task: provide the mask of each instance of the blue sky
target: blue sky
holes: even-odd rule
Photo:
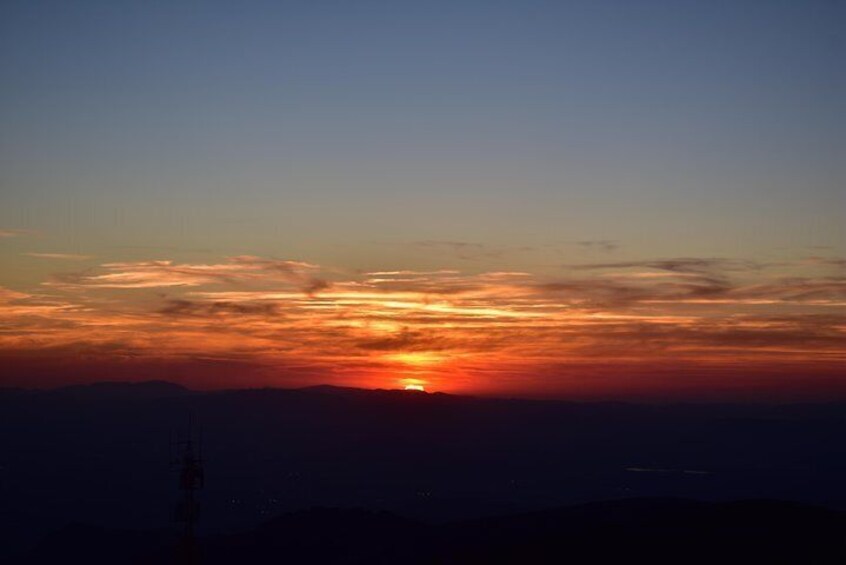
[[[5,2],[3,7],[2,92],[3,224],[68,235],[81,247],[96,245],[116,215],[129,225],[113,239],[137,243],[164,231],[180,246],[173,222],[185,224],[183,237],[263,246],[262,230],[277,230],[294,240],[311,226],[310,239],[324,246],[337,238],[364,244],[376,238],[547,241],[563,238],[611,238],[656,245],[690,227],[718,254],[735,240],[747,240],[750,253],[767,252],[766,246],[838,244],[842,170],[836,159],[843,149],[843,76],[835,34],[843,15],[833,2],[108,2]],[[226,221],[253,225],[236,235],[228,227],[220,241],[213,234]]]

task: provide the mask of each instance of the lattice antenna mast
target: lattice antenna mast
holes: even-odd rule
[[[204,487],[204,476],[202,452],[202,431],[196,434],[196,442],[194,428],[193,415],[189,415],[187,439],[175,442],[175,452],[174,465],[178,466],[179,476],[178,486],[182,493],[182,497],[176,508],[176,520],[184,524],[183,537],[180,551],[184,563],[198,563],[198,557],[195,536],[196,524],[199,518],[199,503],[195,494]]]

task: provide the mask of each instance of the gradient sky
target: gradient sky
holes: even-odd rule
[[[164,378],[209,387],[330,383],[390,387],[419,382],[431,390],[583,398],[846,398],[844,132],[843,3],[830,1],[640,1],[130,2],[4,1],[0,7],[0,385],[37,386],[106,379]]]

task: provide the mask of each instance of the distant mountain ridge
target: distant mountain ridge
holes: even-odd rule
[[[252,531],[270,518],[316,507],[371,509],[427,524],[504,516],[601,500],[666,497],[720,502],[741,499],[789,500],[846,511],[845,454],[846,408],[842,405],[673,405],[503,399],[395,390],[371,390],[326,386],[301,388],[194,391],[169,382],[109,383],[50,390],[15,390],[0,393],[0,559],[70,522],[147,531],[169,526],[179,494],[177,476],[171,468],[174,439],[185,433],[190,415],[203,437],[206,485],[199,497],[203,508],[199,527],[206,532]]]
[[[86,384],[69,385],[45,391],[62,394],[115,396],[156,397],[185,394],[193,391],[181,385],[163,380],[151,380],[147,381],[131,382],[109,381]]]
[[[426,397],[434,399],[443,398],[464,399],[481,402],[506,402],[582,406],[601,406],[609,408],[680,406],[701,407],[758,407],[767,408],[790,407],[827,408],[841,409],[846,407],[846,403],[835,401],[829,402],[769,403],[668,401],[664,402],[645,402],[622,400],[580,400],[549,398],[527,398],[516,396],[486,396],[447,393],[440,391],[407,390],[399,388],[367,388],[326,384],[320,384],[301,387],[257,387],[214,389],[195,389],[170,381],[160,379],[141,381],[105,381],[72,385],[50,388],[0,387],[0,395],[43,394],[153,398],[191,394],[200,395],[312,393],[329,396],[387,396],[397,398],[415,398]]]

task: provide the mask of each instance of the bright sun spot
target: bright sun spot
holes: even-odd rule
[[[405,378],[401,380],[401,384],[404,390],[410,391],[414,391],[425,392],[425,388],[426,382],[422,380],[418,379],[410,378]]]

